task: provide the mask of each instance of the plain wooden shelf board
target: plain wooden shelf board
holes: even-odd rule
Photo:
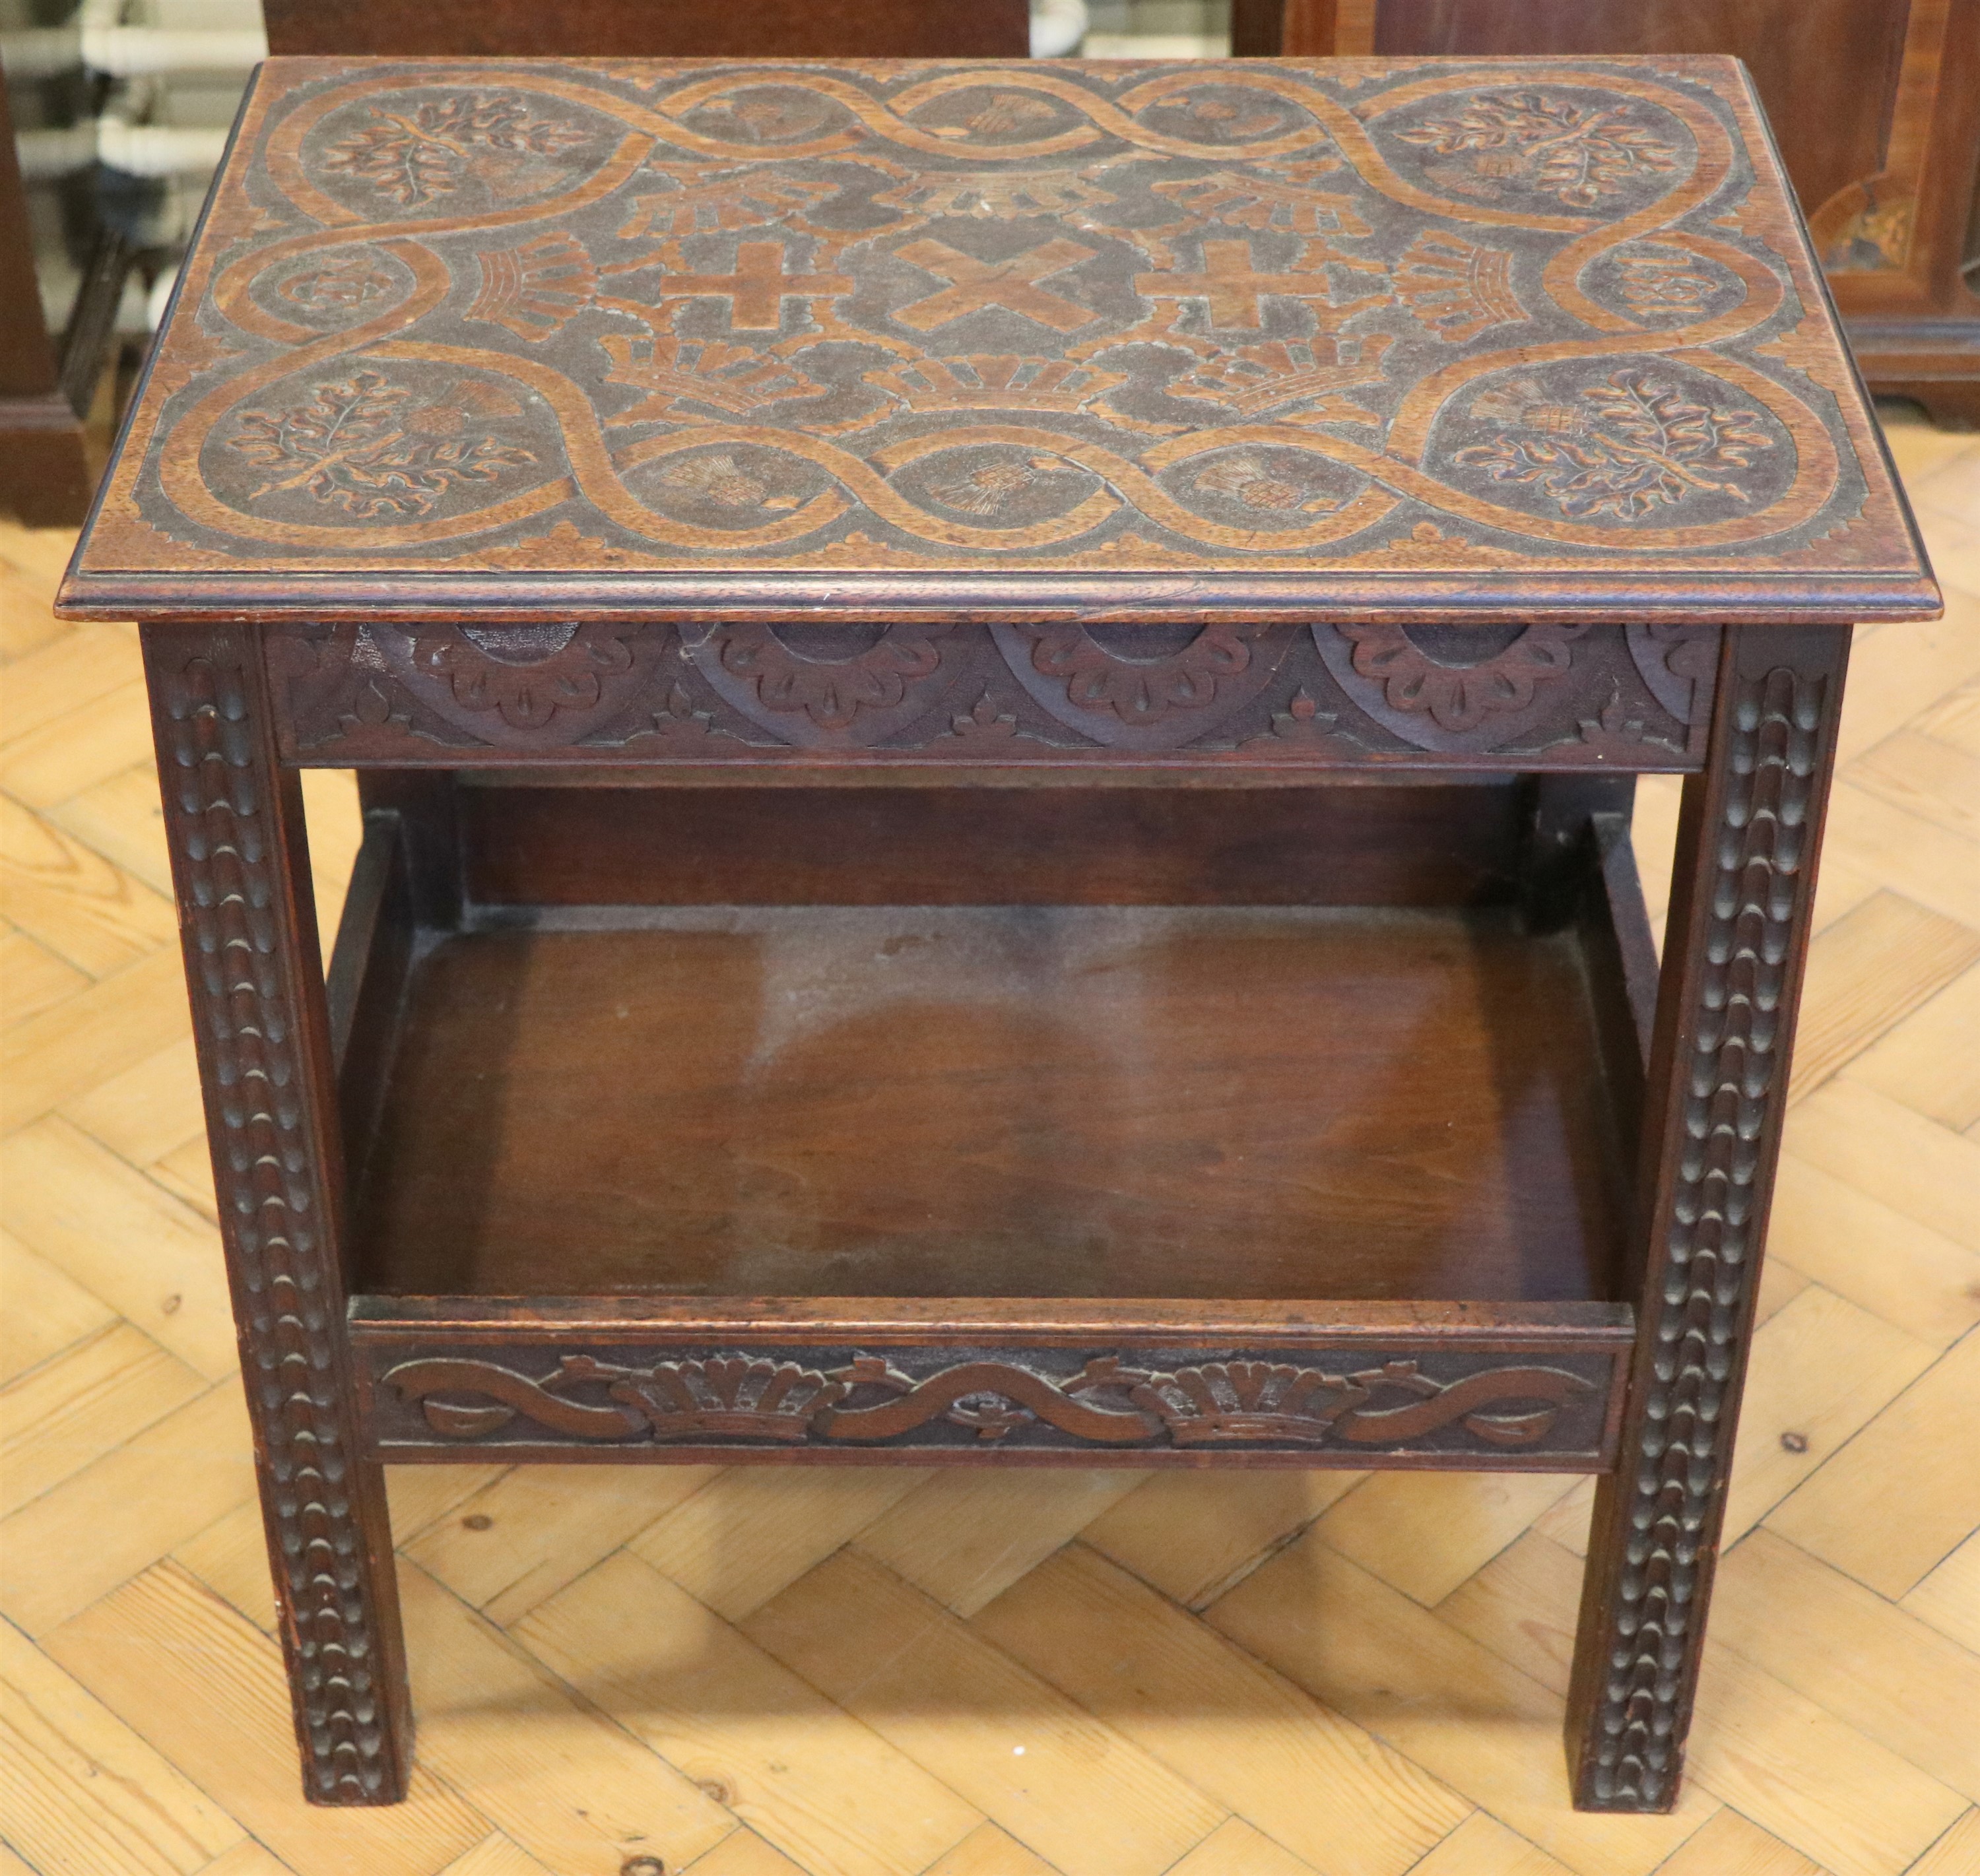
[[[1588,976],[1576,935],[1527,936],[1507,910],[809,907],[573,911],[443,938],[414,975],[360,1214],[362,1290],[390,1295],[613,1294],[1600,1300],[1615,1295],[1616,1154]]]

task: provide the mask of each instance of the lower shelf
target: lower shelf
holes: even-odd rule
[[[1509,911],[1255,908],[805,908],[576,912],[447,938],[414,975],[359,1214],[364,1289],[391,1294],[1482,1299],[1564,1300],[1610,1296],[1619,1215],[1615,1120],[1579,935],[1525,936]]]
[[[510,895],[445,930],[416,928],[390,814],[369,835],[331,974],[354,1189],[353,1333],[370,1450],[388,1459],[773,1459],[1606,1468],[1633,1335],[1623,1262],[1651,951],[1620,822],[1584,822],[1546,929],[1443,864],[1429,838],[1405,904],[572,905]]]

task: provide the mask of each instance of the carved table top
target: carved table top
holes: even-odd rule
[[[496,606],[560,617],[874,607],[932,617],[1087,609],[1394,611],[1446,619],[1601,609],[1609,618],[1918,617],[1937,600],[1742,72],[1729,59],[784,65],[272,61],[261,71],[66,600],[82,613],[287,612],[350,618]]]

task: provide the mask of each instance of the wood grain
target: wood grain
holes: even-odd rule
[[[637,1558],[621,1553],[525,1617],[516,1634],[564,1679],[692,1778],[802,1869],[842,1876],[869,1871],[889,1876],[919,1876],[931,1860],[965,1839],[982,1820],[980,1812],[679,1589]],[[845,1794],[862,1788],[892,1792],[890,1804],[862,1811],[845,1805]]]
[[[1043,1855],[1069,1876],[1155,1876],[1224,1819],[1224,1807],[1125,1737],[1081,1708],[878,1565],[849,1550],[826,1562],[744,1622],[743,1632]],[[1098,1829],[1076,1816],[1077,1807],[1099,1805],[1107,1821]]]
[[[617,929],[489,931],[437,950],[416,984],[358,1227],[366,1288],[388,1294],[520,1294],[556,1285],[575,1293],[1144,1296],[1604,1298],[1611,1294],[1608,1143],[1588,997],[1572,938],[1530,941],[1488,914],[1058,910],[663,912]],[[641,1146],[586,1125],[598,1085],[640,1080]],[[1044,973],[1065,988],[1045,1007],[1015,993]],[[887,1071],[848,1079],[848,1062],[865,1050]],[[1501,1116],[1523,1116],[1505,1162]],[[1167,1064],[1185,1061],[1209,1073],[1180,1081]],[[1333,1067],[1322,1080],[1308,1066],[1323,1047]],[[1317,1230],[1330,1245],[1324,1267],[1310,1253]]]

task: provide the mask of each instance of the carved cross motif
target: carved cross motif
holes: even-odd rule
[[[782,300],[787,297],[832,297],[852,293],[855,283],[846,276],[834,273],[786,274],[784,247],[777,242],[744,242],[738,244],[736,271],[729,275],[667,273],[660,284],[661,297],[719,297],[729,299],[731,327],[736,330],[776,330],[781,324]]]
[[[924,238],[895,251],[900,258],[952,283],[942,291],[895,311],[893,318],[917,330],[925,330],[992,305],[1002,306],[1060,331],[1070,331],[1089,323],[1097,316],[1090,310],[1034,284],[1090,257],[1095,251],[1066,239],[1055,239],[1008,261],[986,263],[936,241]]]
[[[1202,273],[1159,272],[1137,274],[1134,283],[1137,292],[1149,297],[1201,297],[1207,301],[1211,324],[1217,327],[1257,329],[1261,326],[1260,299],[1267,295],[1326,301],[1331,298],[1331,283],[1324,271],[1263,274],[1254,271],[1250,242],[1241,240],[1204,240]]]

